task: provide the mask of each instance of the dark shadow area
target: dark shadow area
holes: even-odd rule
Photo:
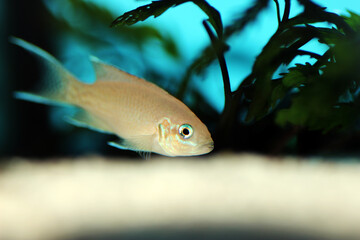
[[[256,229],[242,229],[224,228],[220,229],[214,228],[208,229],[195,228],[191,229],[180,229],[168,230],[160,229],[142,230],[125,232],[116,234],[84,235],[77,238],[66,239],[69,240],[131,240],[163,240],[167,239],[172,240],[195,239],[218,240],[237,240],[241,239],[246,240],[314,240],[335,240],[335,238],[318,237],[304,233],[295,233],[272,230]]]

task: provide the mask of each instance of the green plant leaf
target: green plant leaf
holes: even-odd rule
[[[139,7],[131,11],[129,11],[118,17],[112,22],[111,26],[122,25],[132,25],[140,21],[143,21],[152,16],[157,17],[164,13],[166,11],[170,8],[181,4],[186,2],[189,0],[171,0],[163,1],[165,0],[162,0],[158,1],[152,1],[152,3]]]
[[[241,32],[244,28],[248,24],[254,21],[257,17],[261,11],[268,7],[270,0],[256,0],[251,7],[250,7],[242,14],[238,14],[241,16],[235,19],[229,26],[225,27],[225,32],[224,34],[226,38],[230,37],[234,34]]]
[[[206,13],[209,18],[209,21],[215,30],[219,39],[221,40],[223,36],[223,24],[222,22],[220,13],[213,7],[204,0],[193,0],[191,1],[204,11],[202,12]]]
[[[272,80],[271,83],[271,89],[272,87],[271,93],[270,104],[269,104],[271,109],[274,109],[279,102],[285,97],[289,90],[289,87],[287,87],[283,84],[282,83],[283,79],[281,77],[280,79]]]
[[[345,16],[343,16],[343,17],[348,25],[355,31],[358,32],[360,32],[360,15],[357,14],[351,11],[349,11],[347,12],[351,15],[349,17]]]
[[[302,85],[310,83],[320,76],[318,69],[312,65],[308,64],[310,63],[307,63],[303,64],[296,64],[296,67],[290,68],[288,73],[284,75],[282,82],[284,86],[288,87],[289,88],[299,87]]]
[[[54,23],[56,27],[62,31],[67,32],[74,36],[78,36],[79,39],[96,47],[97,46],[109,45],[112,39],[123,39],[130,45],[140,48],[152,40],[158,40],[164,51],[172,57],[177,58],[181,57],[175,40],[169,35],[154,27],[145,25],[131,27],[131,28],[124,26],[120,27],[115,31],[111,30],[108,25],[113,18],[113,14],[107,9],[91,2],[83,0],[71,0],[64,2],[60,1],[55,6],[57,10],[52,12],[54,17]],[[82,21],[72,21],[76,18]],[[65,15],[64,8],[67,11]]]
[[[228,38],[237,33],[241,31],[246,25],[255,20],[258,14],[264,9],[268,6],[270,0],[257,0],[253,5],[246,10],[244,14],[241,14],[241,17],[235,19],[230,25],[225,28],[224,33],[224,38],[222,42],[223,51],[225,52],[229,50],[229,46],[225,42]],[[188,68],[186,73],[183,78],[183,82],[182,86],[179,91],[178,97],[181,99],[184,94],[187,85],[191,78],[190,76],[194,73],[200,75],[216,60],[216,55],[212,45],[208,45],[210,46],[205,47],[202,51],[197,58],[195,58]],[[217,14],[212,14],[215,16]]]
[[[223,32],[223,26],[221,18],[219,12],[204,0],[160,0],[156,1],[152,1],[152,3],[139,7],[131,11],[125,13],[117,18],[112,22],[111,26],[122,25],[132,25],[140,21],[143,21],[152,16],[157,17],[162,14],[170,8],[175,7],[184,3],[188,2],[192,2],[202,9],[205,14],[209,17],[209,21],[214,28],[217,33],[219,38],[222,38]]]
[[[334,34],[335,28],[328,31],[320,29],[323,38],[331,41],[330,48],[323,56],[328,58],[328,61],[319,60],[321,64],[316,63],[312,65],[299,65],[291,69],[284,77],[284,84],[287,83],[287,86],[296,86],[301,82],[303,83],[299,90],[292,98],[290,107],[285,109],[279,110],[276,117],[276,123],[283,126],[287,124],[298,125],[306,127],[312,130],[321,130],[325,132],[334,129],[346,129],[352,127],[359,117],[359,95],[357,94],[360,84],[360,72],[357,64],[360,60],[360,49],[359,38],[353,35],[347,36]]]

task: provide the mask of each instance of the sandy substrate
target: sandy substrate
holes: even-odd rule
[[[262,156],[245,154],[241,155],[212,155],[206,158],[166,158],[154,157],[148,161],[135,161],[120,159],[106,159],[99,157],[87,157],[72,159],[59,159],[46,163],[28,162],[24,159],[14,158],[0,168],[0,240],[13,240],[92,239],[223,239],[225,235],[230,239],[277,239],[281,236],[293,239],[360,239],[360,162],[344,163],[324,162],[320,159],[305,160],[290,158],[272,159]]]

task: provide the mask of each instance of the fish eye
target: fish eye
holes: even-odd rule
[[[179,130],[179,134],[185,139],[190,138],[193,134],[193,129],[191,125],[187,124],[184,124],[180,126]]]

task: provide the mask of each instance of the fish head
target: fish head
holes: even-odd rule
[[[171,121],[169,118],[164,118],[159,125],[159,144],[163,151],[164,155],[171,156],[189,156],[200,155],[208,153],[212,151],[214,147],[214,143],[208,130],[206,126],[197,118],[192,119],[192,121],[180,120]]]

